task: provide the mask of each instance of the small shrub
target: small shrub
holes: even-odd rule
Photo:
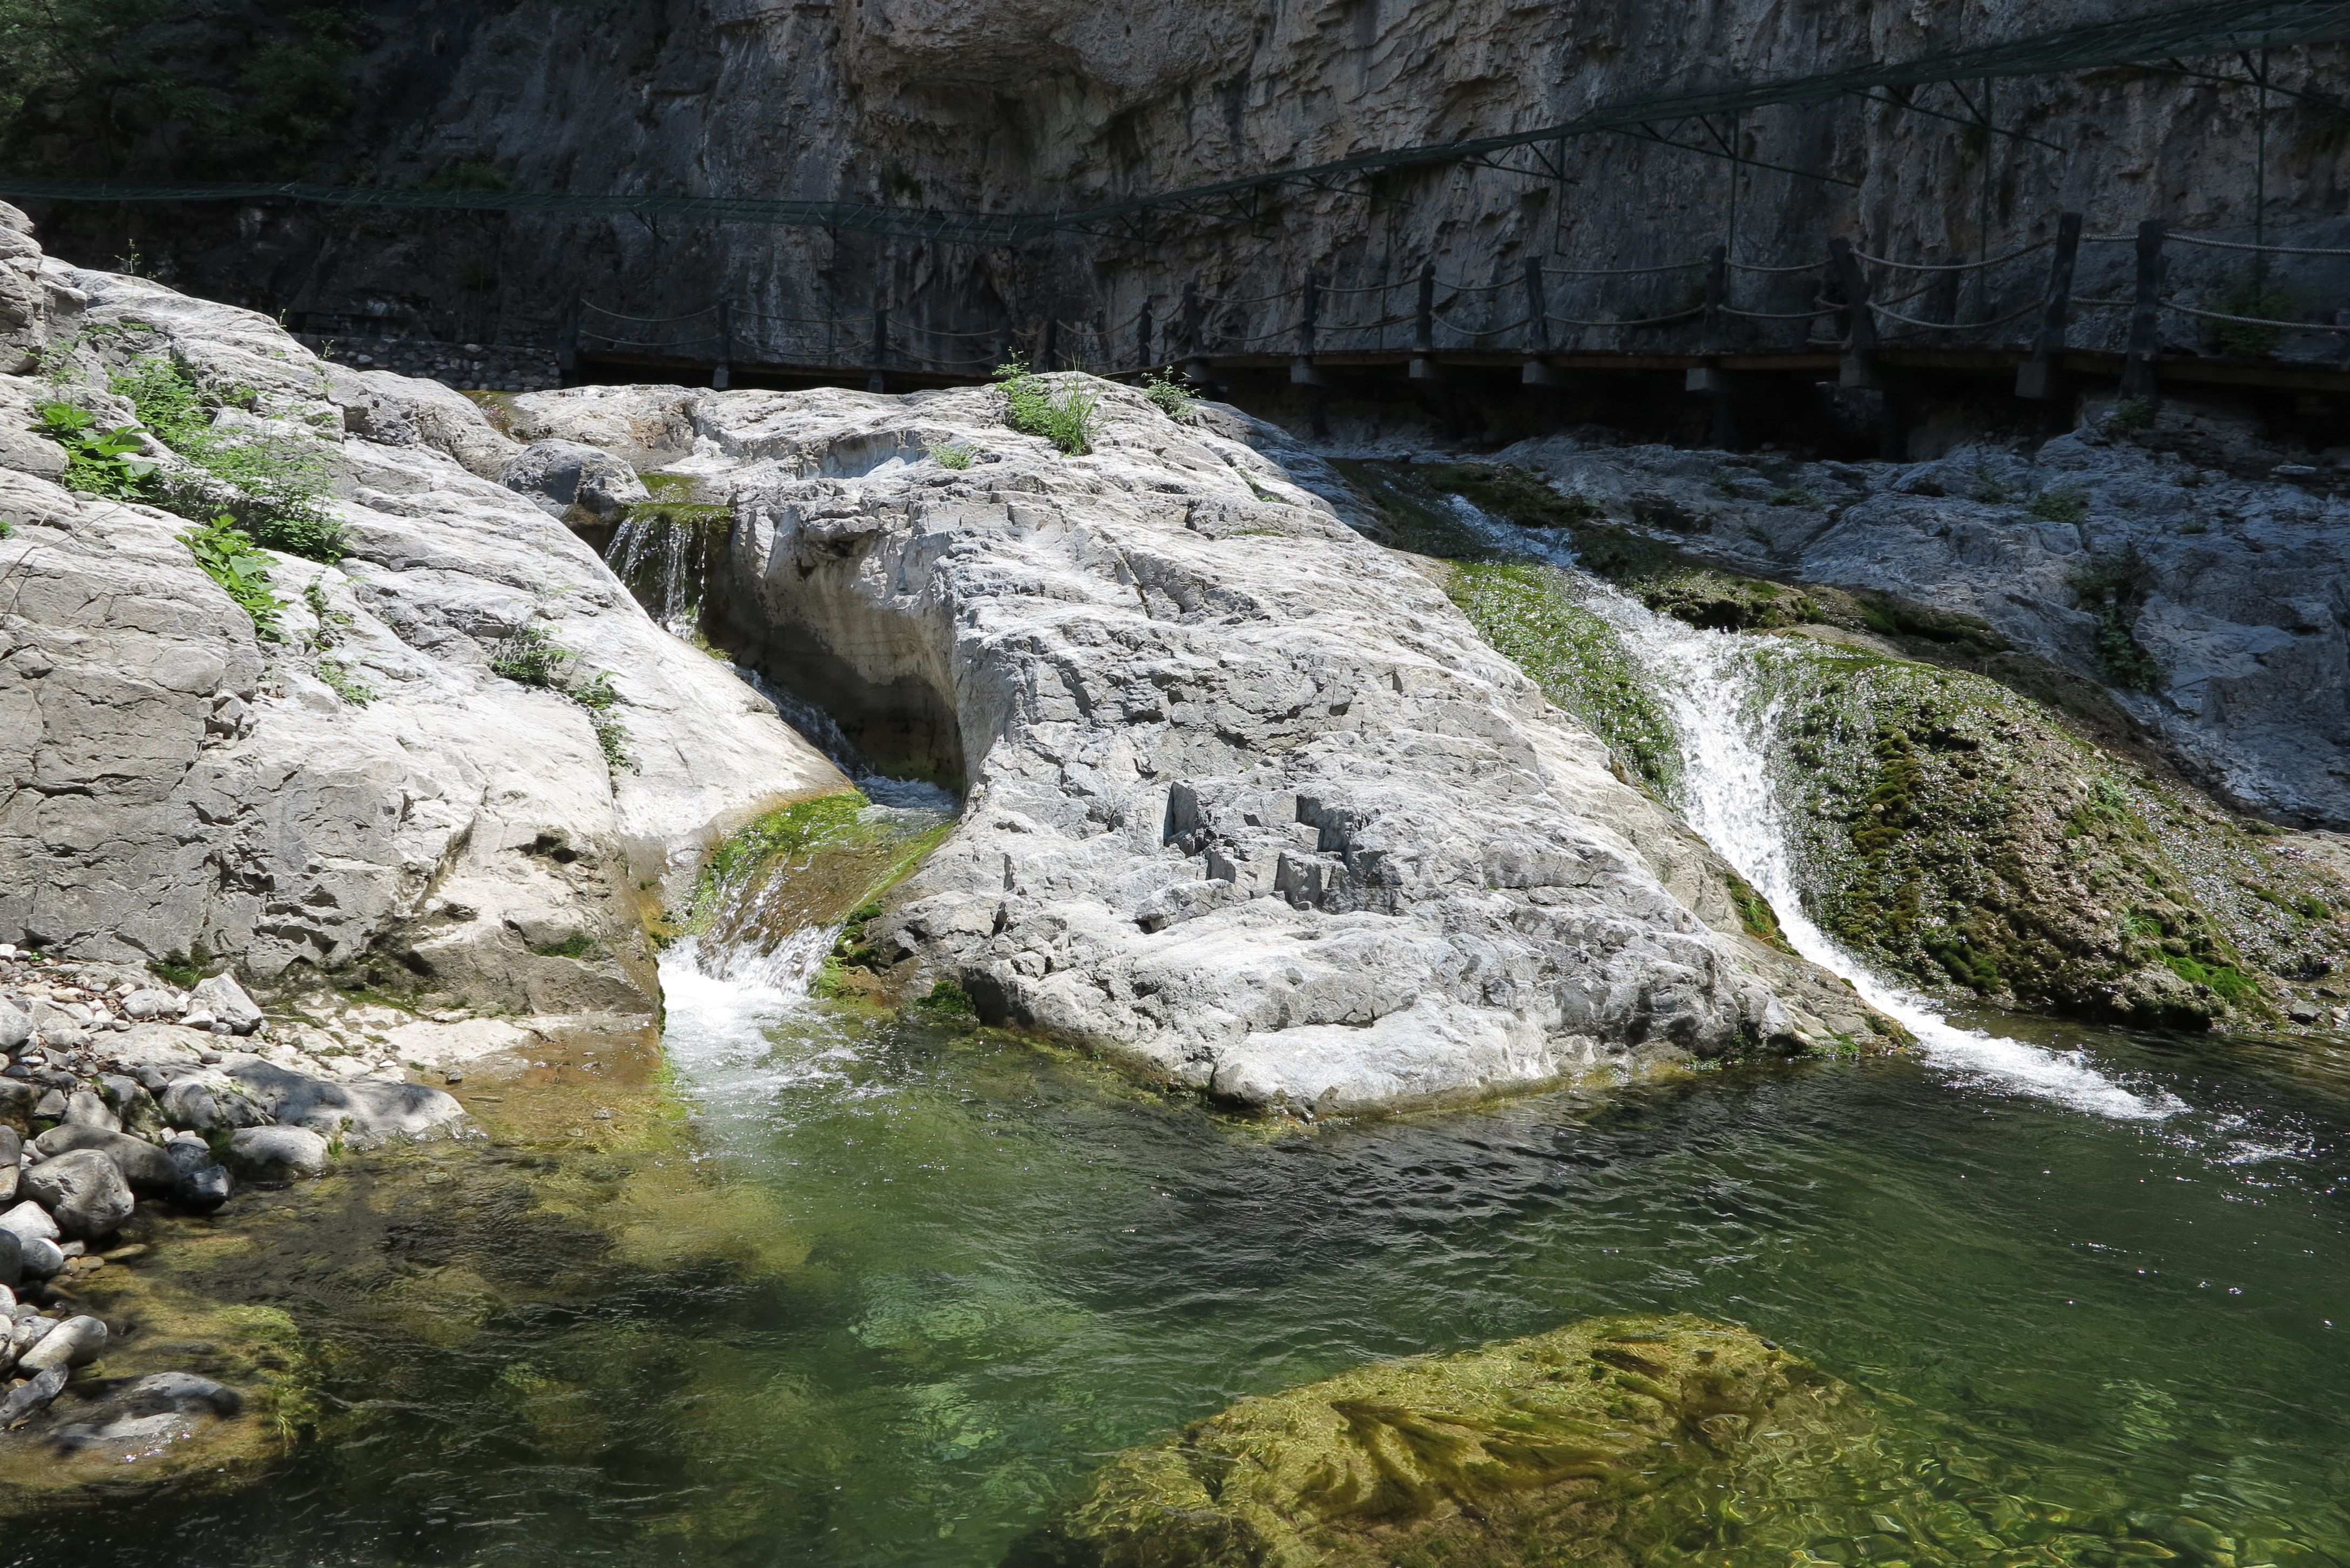
[[[2324,920],[2332,919],[2333,911],[2330,906],[2318,898],[2309,895],[2303,895],[2293,899],[2292,908],[2299,914],[2309,920]]]
[[[2095,639],[2096,660],[2101,673],[2113,684],[2133,691],[2152,691],[2159,676],[2152,657],[2134,637],[2140,607],[2152,583],[2152,571],[2134,546],[2122,551],[2099,553],[2071,575],[2070,584],[2081,595],[2082,607],[2095,614],[2099,623]]]
[[[2088,512],[2088,499],[2085,492],[2076,487],[2065,487],[2041,493],[2028,504],[2026,510],[2033,515],[2051,522],[2070,524],[2085,521]]]
[[[2012,499],[2012,492],[2005,483],[1987,468],[1979,465],[1974,471],[1975,486],[1973,492],[1973,499],[1980,503],[1990,504],[2002,504]]]
[[[1824,504],[1805,490],[1799,487],[1788,487],[1776,492],[1770,499],[1771,506],[1797,507],[1814,510],[1820,510]]]
[[[250,616],[259,641],[284,642],[285,639],[280,618],[285,604],[275,595],[269,573],[269,557],[224,514],[178,536],[190,549],[199,566]]]
[[[234,386],[207,392],[175,360],[147,355],[110,379],[111,389],[130,400],[148,432],[218,483],[198,486],[161,469],[146,475],[140,493],[156,504],[199,522],[225,506],[255,544],[330,564],[343,555],[343,528],[321,506],[328,483],[329,457],[325,447],[299,436],[224,434],[213,426],[216,408],[253,406],[258,397],[249,389]]]
[[[2150,397],[2137,396],[2120,400],[2106,421],[2106,432],[2115,435],[2128,435],[2147,428],[2153,423],[2157,410],[2156,401]]]
[[[979,453],[977,449],[964,442],[951,440],[925,443],[924,453],[944,467],[952,470],[968,470],[972,466]]]
[[[1098,411],[1098,398],[1081,388],[1071,388],[1056,400],[1042,379],[1034,374],[1016,355],[995,370],[995,378],[1002,383],[1007,404],[1006,421],[1014,430],[1050,441],[1070,456],[1090,453]]]
[[[99,431],[96,416],[63,401],[52,400],[39,405],[37,432],[65,448],[68,463],[62,480],[66,488],[117,498],[138,497],[158,464],[140,454],[141,426],[128,425]]]
[[[317,676],[348,706],[365,707],[378,698],[379,693],[355,677],[348,664],[339,659],[321,658],[316,664]]]
[[[1197,406],[1197,400],[1186,383],[1164,372],[1152,371],[1146,374],[1142,389],[1146,397],[1171,420],[1186,421]]]
[[[2270,355],[2291,324],[2308,306],[2308,296],[2303,290],[2274,287],[2257,271],[2248,269],[2232,275],[2207,297],[2204,307],[2220,314],[2276,321],[2278,327],[2258,326],[2246,321],[2205,321],[2200,324],[2207,349],[2215,354],[2256,357]]]
[[[571,678],[579,659],[576,652],[556,642],[544,629],[531,625],[510,635],[490,659],[490,669],[502,678],[558,692],[582,709],[588,716],[600,752],[613,771],[636,769],[625,725],[611,711],[623,704],[608,670],[583,681]]]

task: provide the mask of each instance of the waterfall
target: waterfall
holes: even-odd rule
[[[713,555],[723,544],[730,523],[723,508],[703,505],[639,504],[627,509],[605,553],[607,563],[656,622],[673,634],[691,639],[699,629],[706,584]]]
[[[1566,574],[1583,607],[1608,621],[1669,710],[1679,743],[1681,770],[1673,803],[1687,822],[1773,906],[1787,941],[1804,958],[1849,981],[1866,1001],[1912,1031],[1926,1056],[1966,1079],[2029,1092],[2088,1112],[2119,1119],[2158,1120],[2186,1107],[2169,1094],[2137,1094],[2096,1070],[2080,1054],[2055,1051],[1951,1023],[1925,999],[1886,981],[1833,941],[1806,914],[1785,818],[1767,762],[1779,713],[1767,678],[1764,639],[1691,627],[1652,610],[1582,569],[1565,537],[1521,528],[1451,496],[1451,508],[1485,541],[1507,555],[1544,561]]]

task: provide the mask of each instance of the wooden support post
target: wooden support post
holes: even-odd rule
[[[1711,442],[1717,450],[1736,451],[1741,446],[1731,374],[1715,364],[1690,369],[1685,375],[1684,389],[1708,397],[1711,414]],[[1709,253],[1706,284],[1703,348],[1708,354],[1719,354],[1730,347],[1727,310],[1728,281],[1727,246],[1716,244]]]
[[[1866,275],[1849,241],[1840,236],[1830,240],[1831,259],[1846,305],[1847,352],[1840,374],[1840,384],[1855,387],[1875,386],[1876,324]]]
[[[1146,296],[1141,305],[1138,317],[1137,340],[1137,371],[1152,368],[1153,314],[1149,298]]]
[[[1945,324],[1955,324],[1957,317],[1960,274],[1954,270],[1937,273],[1930,283],[1925,299],[1924,318]],[[1947,328],[1934,333],[1933,341],[1939,346],[1948,347],[1954,339],[1954,333]]]
[[[1048,312],[1043,327],[1037,370],[1043,372],[1058,369],[1059,348],[1058,330],[1059,325],[1056,314]]]
[[[868,381],[868,391],[878,393],[886,391],[885,366],[888,348],[888,310],[886,305],[877,302],[873,311],[871,370]]]
[[[1323,384],[1321,375],[1313,363],[1313,356],[1315,350],[1320,288],[1318,279],[1310,273],[1305,278],[1302,288],[1301,313],[1295,354],[1291,369],[1291,381],[1295,384],[1317,386]]]
[[[2018,369],[2014,394],[2032,400],[2052,400],[2061,395],[2061,377],[2056,361],[2065,347],[2070,317],[2070,304],[2083,220],[2081,213],[2062,213],[2045,291],[2042,316],[2031,358]]]
[[[2156,395],[2160,300],[2158,296],[2163,275],[2163,251],[2168,227],[2162,220],[2151,219],[2139,223],[2136,247],[2136,285],[2126,358],[2119,386],[2122,397],[2151,398]]]
[[[1432,260],[1423,265],[1419,279],[1415,317],[1413,354],[1408,372],[1409,379],[1416,380],[1438,380],[1442,377],[1433,357],[1434,302],[1436,270]]]
[[[1549,322],[1542,264],[1538,257],[1529,257],[1523,266],[1523,283],[1528,317],[1524,344],[1527,357],[1522,369],[1523,385],[1562,385],[1564,377],[1540,357],[1550,350]]]
[[[1208,369],[1204,361],[1204,311],[1197,280],[1185,284],[1181,311],[1183,371],[1187,379],[1199,386],[1209,385]]]
[[[560,323],[556,356],[559,383],[567,386],[576,384],[581,308],[581,302],[575,297],[566,308]]]
[[[711,384],[713,389],[726,389],[729,386],[731,378],[732,339],[730,303],[723,296],[715,306],[717,346],[717,357],[712,374]]]

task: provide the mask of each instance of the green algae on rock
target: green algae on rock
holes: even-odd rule
[[[1667,790],[1679,771],[1677,742],[1669,716],[1623,646],[1620,636],[1599,617],[1570,602],[1556,569],[1532,564],[1464,563],[1455,567],[1447,585],[1449,595],[1489,641],[1538,683],[1546,694],[1609,743],[1619,762],[1658,791]]]
[[[1451,1356],[1374,1365],[1277,1396],[1248,1398],[1160,1443],[1118,1458],[1058,1521],[1015,1550],[1008,1563],[1045,1568],[1499,1568],[1574,1562],[1627,1565],[1703,1546],[1718,1533],[1705,1518],[1752,1449],[1782,1460],[1837,1452],[1865,1438],[1873,1422],[1865,1406],[1844,1386],[1742,1328],[1690,1316],[1604,1318]]]
[[[1781,790],[1803,808],[1789,815],[1815,919],[1856,952],[1905,978],[2077,1014],[2178,1027],[2264,1015],[2291,982],[2315,981],[2350,961],[2350,926],[2334,917],[2343,879],[2298,846],[2250,832],[2179,783],[2075,735],[2047,709],[1982,676],[1806,641],[1774,651],[1771,661],[1780,691]]]

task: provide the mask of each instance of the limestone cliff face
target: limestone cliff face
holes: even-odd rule
[[[333,177],[410,183],[492,170],[520,190],[715,193],[989,210],[1054,210],[1357,153],[1548,124],[1653,87],[1792,76],[1990,42],[2106,17],[2113,4],[1839,7],[1740,1],[1700,10],[1605,0],[1562,5],[1384,0],[1260,6],[1219,0],[1110,9],[1055,0],[577,3],[463,8],[410,1],[385,8],[353,135],[315,153]],[[2251,219],[2255,94],[2153,72],[1998,83],[1989,99],[1995,124],[2041,140],[1987,137],[1923,113],[1852,99],[1749,112],[1733,130],[1744,154],[1828,178],[1801,178],[1613,134],[1567,144],[1561,182],[1446,165],[1389,171],[1364,196],[1293,191],[1263,227],[1168,218],[1146,240],[1062,238],[1015,254],[830,233],[639,217],[552,219],[199,210],[167,220],[67,213],[80,248],[120,247],[124,222],[189,283],[269,306],[455,310],[467,336],[524,336],[577,296],[643,315],[698,307],[724,293],[747,312],[861,318],[879,296],[895,303],[905,327],[1124,319],[1149,295],[1165,310],[1187,278],[1236,297],[1293,284],[1309,268],[1345,286],[1402,276],[1433,258],[1450,277],[1503,280],[1529,254],[1620,266],[1689,260],[1720,239],[1758,262],[1818,258],[1834,232],[1894,257],[1978,256],[2044,235],[2058,209],[2082,209],[2097,234],[2158,213],[2183,229],[2241,238]],[[2281,106],[2271,116],[2267,197],[2272,238],[2338,244],[2343,152],[2315,119]],[[1552,306],[1565,315],[1620,317],[1678,302],[1687,277],[1564,288]],[[2082,291],[2104,291],[2126,271],[2126,246],[2089,247]],[[2038,288],[2038,268],[2002,273],[1985,314]],[[2221,277],[2239,258],[2204,252],[2176,262],[2180,280]],[[2288,86],[2339,57],[2322,49],[2278,56]],[[1970,112],[1947,88],[1917,99],[1942,114]],[[2085,342],[2119,330],[2106,312],[2084,325]],[[1763,341],[1801,334],[1801,325],[1754,323]],[[1243,311],[1225,324],[1243,333],[1268,329]],[[1488,326],[1523,314],[1503,295]]]
[[[15,210],[0,208],[5,277],[34,303],[0,353],[40,351],[48,380],[0,375],[0,938],[77,958],[139,962],[207,950],[262,979],[375,967],[396,984],[507,1012],[650,1011],[656,996],[638,905],[713,835],[775,801],[847,787],[844,779],[720,665],[656,628],[585,544],[522,496],[466,466],[497,471],[519,452],[466,400],[432,384],[331,371],[265,317],[43,258]],[[265,557],[277,607],[274,639],[205,572],[182,539],[190,522],[140,501],[101,498],[57,444],[29,429],[36,406],[62,396],[89,406],[104,427],[131,423],[133,409],[106,386],[126,370],[165,363],[216,400],[214,429],[265,432],[332,466],[346,554],[333,565],[273,551]],[[588,708],[492,670],[492,656],[526,632],[612,674],[629,763],[608,762]]]

